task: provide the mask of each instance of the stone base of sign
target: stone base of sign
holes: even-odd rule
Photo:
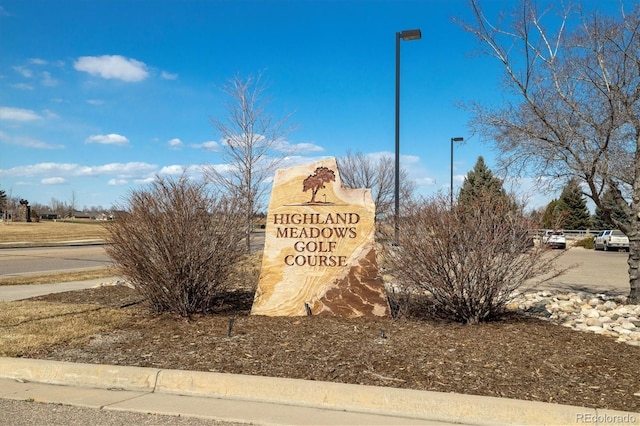
[[[335,159],[331,158],[316,163],[276,171],[267,218],[264,253],[260,278],[251,314],[273,316],[333,315],[344,317],[373,316],[389,316],[389,309],[383,282],[377,267],[375,244],[375,208],[369,189],[347,189],[342,186]]]

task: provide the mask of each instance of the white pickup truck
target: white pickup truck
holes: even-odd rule
[[[552,248],[566,249],[566,238],[563,232],[556,230],[547,230],[542,237],[542,244],[548,246]]]
[[[622,249],[628,251],[629,249],[629,240],[627,236],[619,230],[604,230],[599,233],[594,239],[594,249],[608,251],[614,249],[618,250]]]

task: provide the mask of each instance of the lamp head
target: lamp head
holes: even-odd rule
[[[399,33],[399,37],[403,40],[405,41],[421,39],[421,30],[419,29],[413,29],[411,30],[406,30]]]

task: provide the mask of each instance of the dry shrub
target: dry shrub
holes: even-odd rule
[[[523,287],[525,282],[537,284],[557,276],[560,272],[554,269],[554,260],[562,253],[554,254],[542,247],[531,246],[531,240],[526,236],[531,225],[509,199],[480,196],[464,205],[455,204],[452,208],[445,197],[439,196],[432,199],[420,201],[408,206],[400,222],[398,244],[385,244],[383,256],[393,280],[397,300],[392,300],[392,305],[399,309],[417,306],[431,314],[464,323],[476,323],[497,318],[504,312],[504,307]],[[416,295],[426,295],[431,303],[409,303],[409,298],[415,302]]]
[[[594,249],[594,236],[590,234],[586,234],[588,235],[577,241],[572,245],[575,247],[581,247],[589,250]]]
[[[122,276],[131,282],[156,312],[173,312],[185,317],[195,313],[210,313],[228,289],[230,276],[234,271],[234,266],[243,254],[241,243],[245,235],[243,225],[243,214],[238,199],[220,196],[204,183],[191,181],[184,174],[178,179],[157,177],[148,190],[131,191],[127,207],[128,214],[122,215],[109,227],[106,250],[116,264]]]

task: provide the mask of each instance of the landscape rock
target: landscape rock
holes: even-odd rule
[[[507,306],[507,310],[514,311],[521,311],[529,315],[554,322],[577,331],[596,333],[609,338],[614,338],[617,342],[640,347],[640,321],[639,317],[640,305],[632,305],[626,304],[626,296],[567,292],[561,292],[553,293],[546,290],[516,295]]]
[[[377,265],[375,239],[375,208],[370,189],[349,189],[342,186],[335,158],[328,158],[312,164],[277,170],[269,203],[265,233],[265,245],[260,277],[251,313],[255,315],[278,316],[332,315],[346,317],[371,316],[389,316],[390,312],[383,281]]]

